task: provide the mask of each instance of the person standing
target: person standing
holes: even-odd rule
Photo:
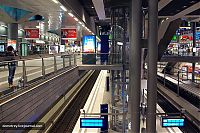
[[[13,81],[15,73],[17,62],[13,60],[15,60],[15,56],[17,56],[16,52],[15,52],[13,47],[12,46],[8,46],[7,49],[6,53],[6,57],[7,59],[5,60],[9,61],[8,65],[9,75],[8,73],[8,78],[9,88],[13,87]]]

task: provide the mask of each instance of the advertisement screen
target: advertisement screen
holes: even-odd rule
[[[57,45],[50,45],[49,48],[49,54],[57,54],[58,52],[59,46]]]
[[[39,29],[35,28],[31,29],[25,29],[25,38],[28,39],[38,39],[39,37]]]
[[[5,50],[5,45],[0,45],[0,52],[4,52]]]
[[[17,49],[16,42],[16,40],[8,40],[8,42],[7,46],[12,46],[14,49],[15,51]]]
[[[64,39],[76,39],[77,37],[76,33],[76,29],[61,29],[61,38]]]
[[[83,53],[95,53],[96,51],[95,47],[96,49],[96,36],[90,35],[86,36],[83,36]]]

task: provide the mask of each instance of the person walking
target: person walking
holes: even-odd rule
[[[9,88],[13,87],[13,81],[15,73],[16,67],[17,62],[15,61],[13,60],[15,60],[15,56],[17,56],[16,52],[15,52],[13,47],[12,46],[8,46],[7,49],[6,53],[6,57],[7,59],[5,60],[9,61],[8,64],[8,71],[9,69],[8,80]]]

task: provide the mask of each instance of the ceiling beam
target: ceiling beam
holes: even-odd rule
[[[100,20],[104,20],[106,18],[105,13],[104,3],[103,0],[92,0],[93,3],[96,11]]]
[[[171,22],[172,21],[178,18],[181,18],[190,13],[200,8],[200,2],[197,3],[189,7],[175,15],[170,18]]]
[[[159,11],[167,5],[172,1],[174,0],[160,0],[158,4],[158,11]]]

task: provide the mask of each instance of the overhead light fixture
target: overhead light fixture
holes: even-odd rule
[[[90,8],[95,8],[93,6]]]
[[[1,27],[3,27],[7,28],[7,26],[2,24]]]
[[[40,26],[36,26],[36,28],[40,28]]]
[[[63,6],[61,6],[59,7],[65,11],[67,11],[67,9]]]
[[[73,17],[74,15],[72,13],[68,13],[69,15],[69,16]]]
[[[118,45],[122,46],[124,44],[121,42],[117,42]]]
[[[75,21],[79,21],[78,20],[75,16],[74,19]]]
[[[58,1],[56,0],[51,0],[55,3],[58,4]]]
[[[191,29],[191,27],[180,27],[182,30],[182,28],[187,29]]]

